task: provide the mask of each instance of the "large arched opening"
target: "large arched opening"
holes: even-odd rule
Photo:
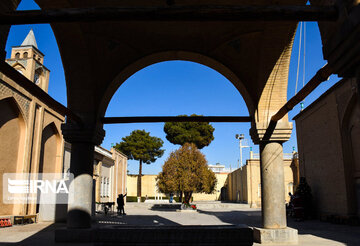
[[[214,115],[226,115],[230,116],[237,115],[248,115],[249,112],[246,104],[238,91],[230,81],[221,74],[209,67],[193,62],[177,60],[173,61],[161,62],[148,66],[134,74],[117,90],[112,99],[107,110],[106,116],[125,116],[168,115],[175,116],[183,114]],[[214,164],[221,161],[222,158],[215,158],[215,154],[211,154],[217,148],[221,148],[222,143],[230,142],[230,149],[222,148],[224,152],[222,157],[227,156],[226,161],[226,167],[236,169],[238,164],[239,154],[235,134],[242,130],[248,140],[249,140],[248,130],[251,123],[212,123],[215,127],[215,140],[209,146],[204,148],[205,153],[212,155],[210,162]],[[171,150],[176,150],[179,146],[174,145],[167,141],[163,129],[163,123],[149,124],[133,124],[105,125],[105,130],[110,133],[105,138],[103,145],[107,148],[111,147],[111,144],[121,141],[121,137],[124,137],[137,128],[142,129],[155,133],[164,140],[166,145],[164,148],[168,150],[157,165],[156,171],[152,172],[152,175],[161,171],[160,167],[162,163],[167,157]],[[249,147],[244,153],[244,158],[249,156]],[[244,129],[236,131],[237,126],[239,128],[244,125]],[[134,166],[138,166],[137,162],[132,161]],[[137,168],[131,170],[133,174]]]
[[[170,51],[158,53],[148,56],[142,58],[133,63],[118,74],[110,84],[106,90],[105,94],[100,103],[99,108],[99,116],[104,118],[106,109],[112,97],[118,88],[131,76],[142,69],[150,65],[166,61],[174,61],[178,60],[183,61],[188,61],[198,63],[213,69],[229,80],[239,92],[243,97],[248,108],[248,111],[251,116],[253,116],[255,109],[254,102],[244,86],[244,84],[238,76],[223,64],[210,57],[197,53],[185,51]]]

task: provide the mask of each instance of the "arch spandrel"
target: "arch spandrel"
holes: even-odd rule
[[[283,40],[283,49],[279,56],[271,56],[276,59],[275,64],[271,67],[271,71],[269,75],[266,79],[267,80],[265,86],[262,91],[261,96],[258,102],[252,127],[250,130],[250,134],[254,143],[258,143],[264,136],[269,124],[271,117],[276,114],[279,109],[287,102],[287,91],[290,61],[293,43],[295,35],[296,26],[288,29],[288,40]],[[283,142],[288,140],[290,138],[292,130],[292,123],[288,121],[288,115],[286,114],[277,124],[275,129],[270,139],[271,140]],[[271,45],[265,42],[264,45]]]

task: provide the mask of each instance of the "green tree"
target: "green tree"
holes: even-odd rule
[[[116,144],[115,148],[127,155],[129,159],[138,160],[139,162],[139,171],[137,183],[137,196],[141,198],[141,188],[142,166],[143,163],[150,164],[163,155],[164,151],[161,147],[163,146],[163,141],[159,138],[151,136],[150,137],[150,133],[143,130],[133,130],[129,136],[122,138],[122,142]]]
[[[210,194],[214,191],[217,181],[215,175],[208,167],[206,158],[198,149],[195,144],[185,143],[182,147],[170,154],[170,155],[163,165],[162,170],[157,177],[157,184],[160,191],[164,193],[176,192],[184,192],[184,201],[189,203],[193,192],[202,192]]]
[[[166,139],[170,142],[174,144],[184,145],[186,143],[194,143],[198,149],[202,149],[204,147],[209,145],[214,138],[213,133],[215,129],[207,122],[166,122],[164,126],[164,131],[166,134]],[[190,117],[197,116],[201,115],[192,114]],[[178,115],[181,116],[188,116],[186,115]]]

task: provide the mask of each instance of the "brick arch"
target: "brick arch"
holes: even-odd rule
[[[170,51],[166,52],[162,52],[150,55],[142,58],[133,63],[120,72],[109,85],[101,102],[99,106],[99,117],[103,117],[109,104],[112,97],[121,85],[131,76],[142,69],[153,64],[166,61],[172,61],[177,60],[190,61],[198,63],[204,65],[213,69],[221,74],[229,80],[235,87],[239,92],[244,99],[249,111],[250,115],[253,115],[254,109],[254,105],[253,101],[239,77],[228,68],[224,65],[214,59],[204,55],[192,52],[182,51]]]
[[[283,51],[275,64],[274,68],[270,74],[263,90],[257,107],[255,119],[258,122],[269,122],[270,118],[287,102],[287,94],[288,78],[290,61],[293,43],[295,33],[294,33],[288,44]],[[288,122],[288,116],[286,115],[281,121]]]

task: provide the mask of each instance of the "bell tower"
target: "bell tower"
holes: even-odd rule
[[[13,67],[27,78],[32,81],[42,89],[46,92],[48,92],[49,79],[49,75],[50,71],[43,64],[44,58],[44,54],[38,49],[34,33],[32,28],[20,46],[16,46],[12,47],[11,58],[5,61]]]

